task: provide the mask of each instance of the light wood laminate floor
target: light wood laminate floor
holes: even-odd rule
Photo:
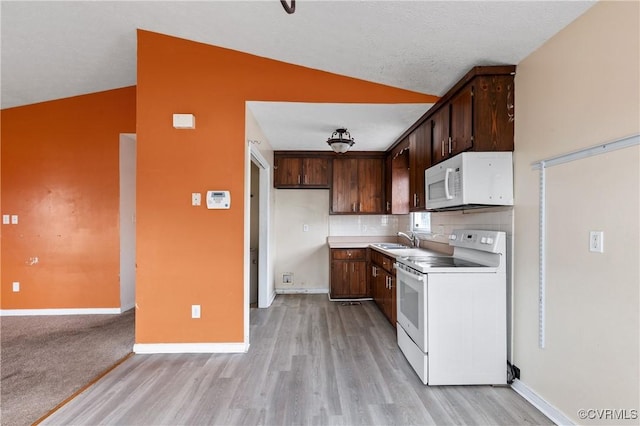
[[[507,386],[457,386],[427,387],[421,383],[397,347],[394,330],[372,301],[353,306],[329,301],[326,295],[279,295],[269,309],[251,309],[251,346],[248,354],[181,354],[135,355],[48,418],[43,424],[95,425],[100,424],[127,425],[331,425],[399,425],[458,424],[509,425],[552,424],[546,417]]]

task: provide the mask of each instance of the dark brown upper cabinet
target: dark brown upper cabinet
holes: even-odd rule
[[[452,156],[465,151],[514,151],[514,84],[515,66],[479,66],[472,69],[415,123],[400,136],[388,151],[393,153],[409,139],[409,179],[408,188],[396,190],[408,193],[407,208],[411,211],[422,211],[426,210],[424,181],[426,169]],[[398,212],[403,210],[398,206]]]
[[[431,164],[431,138],[429,121],[419,125],[409,136],[409,155],[410,165],[409,169],[410,173],[409,190],[409,210],[414,211],[425,210],[425,169]]]
[[[512,151],[514,146],[514,77],[515,67],[502,66],[498,67],[476,67],[457,85],[434,106],[431,116],[432,136],[432,165],[465,151]]]
[[[341,156],[333,159],[332,189],[330,214],[385,214],[384,203],[384,158],[382,153],[374,157]]]
[[[302,156],[299,154],[292,156],[292,154],[280,152],[274,152],[274,187],[279,188],[295,188],[326,189],[330,188],[330,158],[319,156]]]
[[[385,185],[385,214],[405,214],[409,213],[409,197],[410,163],[409,138],[405,138],[403,142],[387,153],[386,162]]]

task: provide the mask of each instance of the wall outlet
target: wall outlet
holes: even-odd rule
[[[309,225],[307,224],[303,224],[303,232],[308,232],[309,230]]]
[[[16,225],[18,224],[18,215],[11,215],[11,224]]]
[[[293,273],[284,273],[283,275],[282,282],[285,283],[289,284],[293,283]]]
[[[603,231],[590,231],[589,240],[589,248],[590,252],[594,252],[603,253]]]
[[[12,285],[12,291],[15,292],[19,292],[20,290],[20,282],[13,282]]]
[[[199,305],[192,305],[191,308],[191,316],[193,319],[197,319],[201,318],[201,306]]]

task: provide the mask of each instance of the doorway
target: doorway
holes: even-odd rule
[[[255,211],[249,211],[249,219],[245,229],[251,236],[250,224],[256,221],[257,247],[257,300],[257,308],[268,308],[275,297],[275,286],[272,278],[270,225],[271,221],[271,166],[254,145],[250,144],[249,156],[248,179],[250,179],[255,172],[256,176],[256,194],[253,198],[257,199]],[[249,284],[246,291],[250,291]]]
[[[249,302],[250,308],[258,308],[258,287],[259,275],[258,271],[259,251],[259,209],[260,189],[259,185],[260,179],[258,166],[252,161],[251,163],[250,182],[250,258],[249,256],[250,264],[250,279]]]
[[[120,134],[119,147],[119,189],[120,193],[119,208],[120,232],[120,312],[131,310],[135,305],[135,292],[136,268],[135,264],[136,252],[136,134]]]

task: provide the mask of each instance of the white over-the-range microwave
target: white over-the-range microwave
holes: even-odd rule
[[[427,210],[449,210],[495,206],[513,206],[513,171],[512,152],[491,152],[464,152],[426,169],[425,173],[426,203]]]

